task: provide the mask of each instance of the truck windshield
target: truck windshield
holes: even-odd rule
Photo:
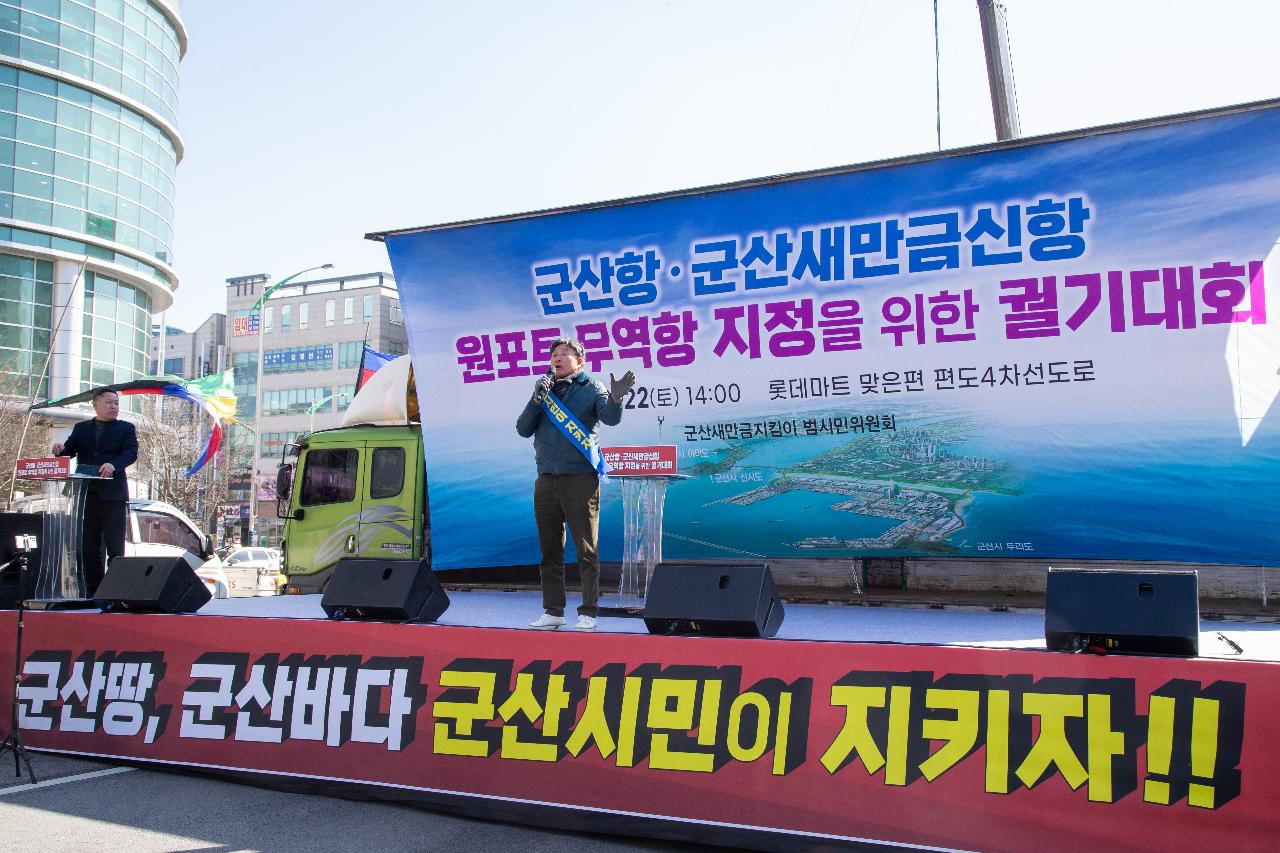
[[[356,495],[359,452],[355,447],[324,450],[312,450],[306,455],[300,501],[302,506],[311,506],[352,501]]]

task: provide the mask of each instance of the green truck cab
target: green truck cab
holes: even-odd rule
[[[282,570],[287,578],[287,594],[321,593],[339,560],[345,557],[416,560],[429,556],[429,529],[420,425],[360,425],[310,433],[286,449],[284,462],[277,476],[277,514],[286,520],[282,545]]]

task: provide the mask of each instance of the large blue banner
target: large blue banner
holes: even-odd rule
[[[403,301],[422,412],[436,566],[446,568],[535,563],[538,557],[532,507],[533,449],[514,427],[558,335],[581,338],[590,372],[607,384],[609,372],[638,374],[619,426],[601,428],[602,445],[677,443],[681,472],[692,476],[667,490],[665,558],[899,555],[1091,558],[1275,565],[1280,562],[1280,530],[1273,505],[1280,488],[1280,430],[1271,411],[1280,381],[1280,252],[1280,105],[1273,103],[1177,121],[580,209],[389,234],[386,240]],[[600,556],[619,560],[622,545],[621,496],[615,483],[604,490]]]

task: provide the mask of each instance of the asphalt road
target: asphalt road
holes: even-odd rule
[[[276,791],[185,774],[128,767],[51,755],[30,753],[39,783],[31,787],[25,773],[15,779],[10,754],[0,759],[0,851],[55,853],[62,851],[113,850],[131,853],[158,853],[162,851],[300,851],[503,851],[507,853],[569,853],[576,851],[707,851],[723,848],[548,830],[515,824],[476,820],[407,807]]]

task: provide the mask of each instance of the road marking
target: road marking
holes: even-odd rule
[[[5,796],[67,783],[87,780],[131,771],[137,769],[133,767],[116,767],[43,781],[32,784],[26,784],[0,789],[0,796]]]

